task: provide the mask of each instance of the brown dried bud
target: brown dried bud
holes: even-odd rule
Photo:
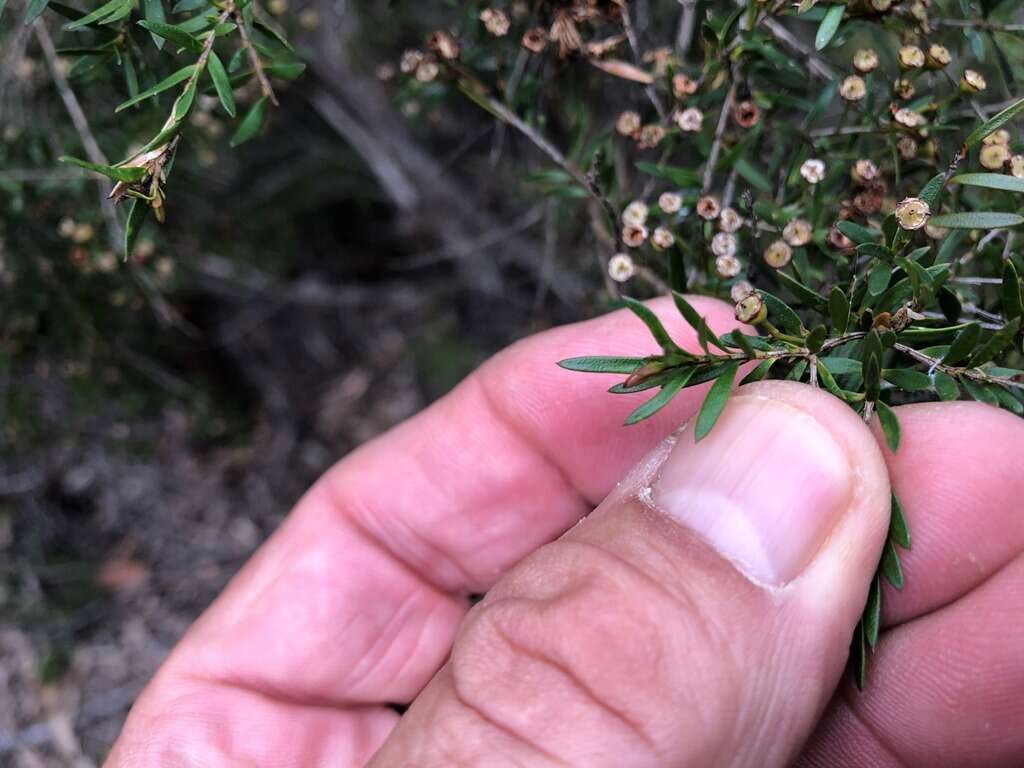
[[[684,74],[679,73],[673,76],[672,83],[673,93],[678,100],[684,100],[697,92],[699,85],[698,81],[690,78]]]
[[[854,250],[856,246],[854,242],[839,230],[836,226],[830,228],[828,239],[829,244],[838,250],[846,252]]]
[[[636,111],[628,110],[621,113],[616,122],[616,130],[619,134],[632,137],[637,135],[642,124],[641,117]]]
[[[718,218],[721,212],[721,204],[718,198],[714,196],[708,195],[700,198],[696,205],[696,211],[698,215],[705,220],[712,221]]]
[[[505,12],[499,9],[486,8],[480,11],[479,18],[489,33],[494,36],[499,37],[504,37],[508,32],[510,28],[510,21]]]
[[[748,100],[738,102],[734,107],[733,114],[735,122],[741,127],[747,129],[754,127],[760,122],[761,115],[761,111],[755,102]]]
[[[460,52],[460,46],[454,37],[449,33],[443,30],[437,30],[431,34],[428,40],[428,48],[435,53],[442,59],[449,61],[457,59]]]
[[[522,47],[533,53],[541,53],[546,47],[548,43],[548,36],[546,31],[540,27],[535,27],[526,31],[521,40]]]
[[[789,222],[783,229],[783,238],[790,246],[797,247],[807,245],[811,240],[813,236],[813,229],[810,223],[803,219],[797,218]]]

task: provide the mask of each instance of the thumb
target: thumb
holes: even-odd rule
[[[688,427],[655,451],[584,521],[513,568],[466,617],[449,660],[414,703],[370,765],[377,766],[487,765],[660,766],[785,766],[801,747],[837,684],[885,534],[890,496],[886,469],[872,433],[847,406],[824,392],[788,382],[767,382],[738,389],[710,435],[696,445]]]

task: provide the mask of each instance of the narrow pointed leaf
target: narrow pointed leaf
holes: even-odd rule
[[[1020,329],[1022,318],[1017,317],[1002,328],[992,334],[982,347],[975,352],[968,363],[968,367],[977,367],[992,361],[1009,348]]]
[[[627,374],[631,374],[647,361],[647,358],[629,357],[584,356],[562,360],[557,363],[560,367],[568,370],[581,372]]]
[[[863,616],[865,640],[868,646],[873,649],[877,645],[880,626],[882,596],[881,582],[880,577],[876,575],[873,579],[869,591],[868,600]]]
[[[895,493],[896,492],[892,492],[891,503],[891,512],[889,534],[889,538],[900,547],[907,550],[911,550],[911,538],[909,526],[901,503]]]
[[[981,335],[981,326],[977,323],[970,323],[954,339],[942,361],[945,365],[955,366],[973,353]]]
[[[49,0],[31,0],[25,14],[24,23],[27,26],[37,19],[46,9],[49,3]]]
[[[945,401],[954,401],[960,398],[960,390],[958,385],[953,377],[941,371],[937,371],[933,376],[933,385],[936,392],[940,398]]]
[[[1022,111],[1024,111],[1024,99],[1021,99],[992,117],[977,128],[969,135],[965,142],[965,146],[969,149],[979,143],[984,139],[1007,124],[1012,120]]]
[[[132,200],[131,206],[125,228],[124,250],[123,255],[125,260],[130,258],[136,241],[142,225],[149,213],[151,207],[144,201],[136,198]]]
[[[964,185],[1024,194],[1024,179],[1020,179],[1008,174],[986,173],[966,173],[953,176],[950,181]]]
[[[845,4],[831,5],[826,11],[817,31],[815,39],[815,46],[816,50],[823,50],[832,41],[840,26],[845,10]]]
[[[709,434],[726,406],[740,363],[736,362],[727,366],[723,373],[715,380],[704,401],[698,415],[695,427],[695,441],[699,441]]]
[[[264,120],[267,107],[267,97],[262,97],[256,101],[242,120],[238,128],[230,141],[230,146],[235,147],[255,137],[262,126]]]
[[[981,229],[988,230],[1014,227],[1024,223],[1024,216],[1015,213],[1003,212],[959,212],[934,216],[930,221],[933,226],[951,229]]]
[[[160,38],[168,40],[180,47],[197,53],[202,51],[203,46],[201,42],[189,33],[174,25],[167,24],[161,21],[147,20],[138,21],[138,25]]]
[[[208,62],[208,69],[221,103],[226,112],[233,118],[236,114],[236,107],[232,89],[230,83],[230,79],[222,62],[215,52],[211,52]]]
[[[698,332],[698,337],[715,346],[724,351],[727,351],[720,339],[711,330],[704,319],[690,303],[686,299],[683,295],[677,292],[673,292],[673,298],[677,308],[686,321]],[[707,347],[705,343],[704,347],[707,352]]]
[[[109,17],[118,14],[125,6],[130,7],[132,0],[110,0],[77,20],[66,25],[65,31],[73,31],[92,24],[101,22]]]
[[[623,297],[624,303],[647,327],[656,341],[666,354],[680,351],[675,343],[655,313],[643,303],[629,297]]]
[[[836,228],[857,245],[868,243],[880,244],[883,235],[881,231],[876,229],[872,229],[847,220],[836,222]]]
[[[901,428],[896,414],[887,404],[882,401],[878,401],[876,405],[880,423],[887,443],[891,451],[896,452],[900,446],[901,438]]]
[[[159,83],[140,93],[136,96],[120,104],[114,111],[119,112],[138,103],[167,90],[183,82],[192,76],[196,68],[196,64],[191,64],[180,69]]]
[[[694,369],[684,369],[677,375],[670,379],[655,396],[631,413],[624,423],[627,425],[633,425],[652,416],[663,408],[684,388]]]
[[[58,161],[76,165],[85,169],[99,173],[114,180],[129,183],[134,183],[140,181],[146,176],[147,172],[143,167],[119,167],[97,164],[71,156],[61,156]]]
[[[897,590],[902,590],[905,582],[901,563],[896,549],[894,544],[891,540],[887,539],[884,547],[881,565],[882,572],[889,583]]]
[[[144,15],[146,20],[154,22],[158,22],[162,23],[166,21],[162,0],[143,0]],[[164,41],[163,37],[154,33],[150,33],[155,45],[159,49],[163,48]]]
[[[829,299],[829,312],[831,321],[834,329],[837,334],[842,335],[846,333],[849,324],[850,314],[850,303],[845,293],[836,285],[832,290]]]

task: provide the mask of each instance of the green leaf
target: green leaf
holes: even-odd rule
[[[771,183],[768,178],[749,161],[743,157],[738,157],[734,163],[733,166],[739,176],[746,180],[750,185],[759,190],[765,192],[771,192],[773,188]]]
[[[881,565],[881,570],[885,577],[894,588],[901,591],[905,582],[901,563],[893,541],[887,539],[884,547]]]
[[[142,225],[149,213],[150,207],[146,201],[135,198],[132,202],[125,228],[124,251],[124,256],[125,260],[129,259],[131,255],[137,238]]]
[[[889,533],[889,539],[902,548],[907,550],[911,550],[911,538],[909,526],[902,505],[894,491],[891,495],[891,511]]]
[[[738,361],[728,365],[715,381],[704,400],[697,418],[695,429],[695,442],[699,441],[709,434],[726,406],[739,366]]]
[[[804,331],[802,323],[796,312],[783,301],[767,291],[760,291],[770,318],[774,319],[786,332],[797,335],[802,335]]]
[[[235,147],[255,137],[259,131],[264,121],[267,105],[267,97],[261,97],[252,106],[242,120],[238,128],[230,141],[230,146]]]
[[[750,383],[760,381],[766,378],[770,372],[770,370],[774,364],[779,358],[769,358],[762,361],[740,381],[740,386]]]
[[[1004,316],[1009,320],[1024,315],[1024,298],[1022,292],[1020,279],[1016,267],[1011,260],[1007,259],[1004,263],[1002,278],[1002,307]]]
[[[900,368],[894,369],[886,369],[882,371],[882,378],[899,388],[906,391],[924,391],[931,390],[933,385],[932,381],[927,373],[910,369]]]
[[[144,15],[145,19],[155,22],[165,22],[166,18],[162,2],[162,0],[143,0]],[[163,45],[163,37],[156,34],[151,34],[154,43],[158,49],[162,49]]]
[[[870,356],[864,361],[863,368],[863,380],[865,396],[866,400],[873,402],[877,401],[880,393],[880,364],[878,358],[874,356]]]
[[[846,295],[839,286],[835,286],[832,290],[829,299],[829,312],[832,324],[835,331],[838,335],[842,335],[846,333],[849,324],[850,314],[850,302]]]
[[[946,182],[944,173],[940,173],[932,177],[921,190],[919,197],[926,202],[933,211],[938,210],[939,201]]]
[[[876,575],[873,579],[869,589],[868,599],[863,618],[864,626],[865,640],[870,648],[874,648],[877,644],[880,626],[881,608],[881,579]]]
[[[868,652],[863,618],[857,625],[851,642],[850,659],[850,667],[852,678],[858,690],[863,691],[866,681],[868,658]]]
[[[876,404],[880,422],[887,443],[891,451],[896,452],[899,447],[901,439],[901,431],[898,419],[894,411],[885,403],[879,400]]]
[[[208,70],[216,90],[221,103],[225,110],[231,117],[235,117],[236,113],[236,108],[229,77],[221,60],[216,53],[211,51],[208,63]]]
[[[1021,99],[988,120],[972,132],[965,141],[965,147],[969,149],[979,143],[988,136],[1001,128],[1015,118],[1024,108],[1024,99]]]
[[[680,371],[678,375],[670,378],[657,394],[630,414],[625,421],[625,425],[633,425],[652,416],[666,406],[685,386],[695,369],[691,367]]]
[[[667,354],[677,353],[681,350],[671,337],[655,313],[641,302],[629,297],[623,297],[623,301],[626,305],[646,326],[663,351]]]
[[[892,267],[884,263],[876,265],[870,272],[868,276],[867,286],[868,294],[873,297],[880,296],[888,288],[892,274]]]
[[[161,22],[162,21],[146,20],[138,21],[138,25],[154,35],[168,40],[182,48],[198,53],[202,51],[203,45],[200,41],[179,27]]]
[[[836,223],[836,228],[857,245],[868,243],[873,243],[880,244],[883,235],[881,231],[863,226],[847,220],[843,220]]]
[[[98,8],[77,20],[66,25],[64,29],[67,31],[71,31],[103,21],[122,12],[125,7],[131,8],[132,0],[110,0]]]
[[[641,171],[652,176],[670,181],[682,187],[698,187],[701,182],[700,174],[696,171],[679,167],[660,165],[647,162],[637,162],[636,167]]]
[[[137,167],[119,167],[97,164],[71,156],[61,156],[58,161],[72,164],[101,174],[116,181],[134,183],[141,181],[147,174],[146,168]]]
[[[191,80],[181,94],[177,98],[174,103],[172,110],[172,117],[175,123],[179,123],[186,118],[194,102],[197,90],[197,80]]]
[[[833,375],[858,374],[862,374],[862,362],[850,358],[832,357],[819,358],[819,363],[823,364]]]
[[[1010,392],[1000,386],[992,388],[993,395],[995,395],[1001,407],[1019,416],[1024,415],[1024,405]]]
[[[826,305],[826,300],[812,289],[782,271],[776,271],[775,275],[779,282],[799,301],[806,306],[815,308],[824,312]]]
[[[673,291],[673,297],[676,307],[685,320],[698,332],[698,336],[706,353],[710,342],[723,351],[728,351],[723,343],[714,333],[703,318],[681,293]]]
[[[961,382],[964,388],[973,400],[998,407],[1000,403],[998,398],[993,390],[999,388],[980,383],[966,377],[962,377]]]
[[[1022,318],[1017,317],[992,334],[983,346],[975,352],[968,363],[968,367],[978,367],[994,360],[1008,348],[1012,345],[1013,341],[1021,327]]]
[[[943,358],[942,362],[947,365],[954,366],[973,354],[981,336],[981,326],[975,322],[971,322],[954,339],[949,350]]]
[[[831,5],[826,11],[825,15],[820,24],[815,37],[815,48],[819,51],[823,50],[833,39],[839,28],[846,8],[845,4]]]
[[[960,212],[934,216],[930,221],[933,226],[951,229],[996,229],[1013,227],[1024,223],[1024,217],[1016,213],[1000,212]]]
[[[933,384],[936,392],[943,401],[954,401],[960,398],[960,389],[953,377],[941,371],[938,371],[933,374]]]
[[[49,3],[49,0],[31,0],[27,9],[24,21],[24,25],[27,26],[37,19],[46,9]]]
[[[1017,193],[1024,193],[1024,181],[1008,174],[984,173],[967,173],[957,175],[951,178],[951,182],[969,186],[973,186],[996,190],[1007,191]]]
[[[140,93],[136,96],[120,104],[115,110],[115,112],[120,112],[138,103],[167,90],[190,78],[194,73],[196,69],[196,64],[191,64],[180,69],[159,83]]]
[[[880,259],[887,262],[891,262],[896,255],[892,250],[885,246],[877,243],[870,242],[868,243],[863,243],[857,246],[858,253]]]
[[[597,373],[631,374],[647,362],[649,358],[600,356],[584,356],[562,360],[556,364],[567,370],[582,372]]]

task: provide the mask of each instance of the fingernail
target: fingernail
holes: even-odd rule
[[[652,490],[652,501],[669,516],[696,532],[751,580],[779,586],[796,578],[819,550],[849,504],[853,485],[850,464],[845,452],[828,429],[808,413],[783,401],[753,396],[734,396],[708,436],[694,444],[692,429],[685,429],[662,467]]]

